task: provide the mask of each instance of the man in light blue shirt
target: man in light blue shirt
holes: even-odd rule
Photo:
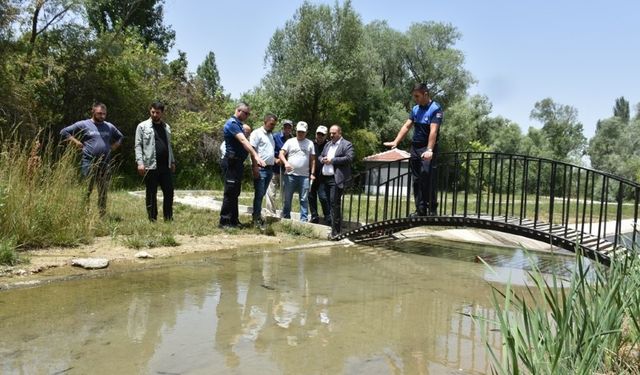
[[[254,225],[263,225],[264,221],[261,214],[262,210],[262,202],[273,176],[273,167],[275,163],[275,141],[272,133],[278,118],[273,114],[267,114],[264,118],[264,125],[260,128],[253,131],[250,137],[250,143],[264,162],[265,166],[261,167],[256,164],[253,167],[254,182],[253,219]]]

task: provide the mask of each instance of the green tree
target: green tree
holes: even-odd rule
[[[364,50],[363,27],[359,16],[352,7],[349,0],[342,5],[336,4],[333,8],[326,5],[316,5],[306,2],[297,10],[292,20],[287,21],[285,27],[276,31],[272,37],[266,52],[265,63],[269,66],[269,70],[263,82],[267,93],[277,99],[279,113],[291,118],[302,119],[314,125],[320,123],[340,123],[346,126],[354,122],[364,123],[365,114],[361,116],[359,104],[366,90],[368,80]]]
[[[214,52],[210,51],[205,58],[202,64],[198,66],[197,71],[197,77],[203,81],[204,88],[206,93],[211,97],[215,97],[218,92],[222,92],[223,89],[220,83],[220,78],[218,70],[216,63],[215,56]]]
[[[628,123],[630,118],[630,104],[624,97],[620,97],[616,99],[613,109],[614,116],[620,118],[623,122]]]
[[[170,49],[174,42],[175,38],[175,32],[163,22],[164,0],[86,0],[86,10],[89,23],[94,30],[100,34],[107,31],[117,31],[127,28],[133,28],[141,35],[146,45],[155,44],[165,53]]]
[[[531,113],[530,117],[542,123],[541,134],[546,140],[550,149],[550,156],[556,160],[570,160],[577,161],[583,154],[586,144],[586,139],[583,134],[583,125],[577,120],[578,112],[574,107],[555,103],[552,99],[547,98],[536,103]]]
[[[462,51],[454,48],[455,43],[460,39],[461,35],[453,25],[434,22],[413,23],[406,33],[406,40],[403,50],[404,62],[415,82],[426,82],[430,90],[431,95],[443,104],[445,109],[451,104],[464,97],[469,86],[473,81],[471,74],[463,68],[464,60],[464,55]]]

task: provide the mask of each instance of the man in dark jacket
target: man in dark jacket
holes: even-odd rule
[[[315,180],[312,181],[308,197],[311,216],[310,222],[315,223],[319,223],[318,200],[320,201],[320,205],[324,216],[324,223],[330,226],[330,206],[326,192],[325,185],[320,177],[321,173],[321,168],[317,167],[315,170]],[[322,152],[327,142],[327,136],[328,130],[326,126],[321,125],[317,127],[315,141],[314,140],[315,155],[320,155]]]
[[[322,153],[318,158],[322,166],[321,171],[321,179],[325,186],[325,190],[331,206],[331,238],[340,234],[342,221],[341,204],[341,200],[346,184],[350,183],[351,173],[351,163],[353,162],[355,155],[352,143],[343,138],[341,127],[337,125],[332,125],[329,131],[330,141],[325,146]]]

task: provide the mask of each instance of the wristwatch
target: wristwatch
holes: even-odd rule
[[[432,152],[434,151],[430,148],[427,148],[425,152]]]

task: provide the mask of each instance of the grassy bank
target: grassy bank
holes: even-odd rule
[[[174,209],[174,221],[170,223],[148,221],[143,199],[131,196],[125,191],[109,191],[107,207],[107,215],[101,218],[98,213],[96,190],[90,200],[86,201],[86,184],[79,176],[78,153],[70,149],[54,157],[59,149],[41,147],[37,141],[26,146],[6,141],[0,148],[0,264],[14,265],[20,261],[20,250],[55,246],[70,247],[91,243],[95,237],[109,237],[131,248],[137,248],[180,245],[175,236],[179,235],[200,236],[222,234],[249,233],[268,235],[286,234],[311,237],[311,232],[297,225],[288,223],[274,223],[265,229],[248,228],[241,230],[223,230],[218,228],[219,213],[175,204]],[[247,223],[250,218],[242,218]]]
[[[612,262],[610,269],[598,265],[584,266],[577,255],[577,265],[569,279],[561,279],[555,276],[546,277],[537,269],[529,275],[534,284],[521,293],[517,293],[508,285],[504,288],[494,288],[494,304],[497,320],[491,322],[490,326],[497,326],[502,335],[502,353],[497,353],[488,345],[496,374],[640,374],[640,260],[635,256]]]
[[[73,246],[91,241],[98,218],[97,210],[85,207],[85,186],[79,182],[75,152],[66,152],[57,158],[53,156],[56,150],[52,147],[44,148],[36,141],[25,146],[16,142],[4,142],[0,148],[0,239],[6,242],[10,238],[17,248],[28,248],[52,246]]]

